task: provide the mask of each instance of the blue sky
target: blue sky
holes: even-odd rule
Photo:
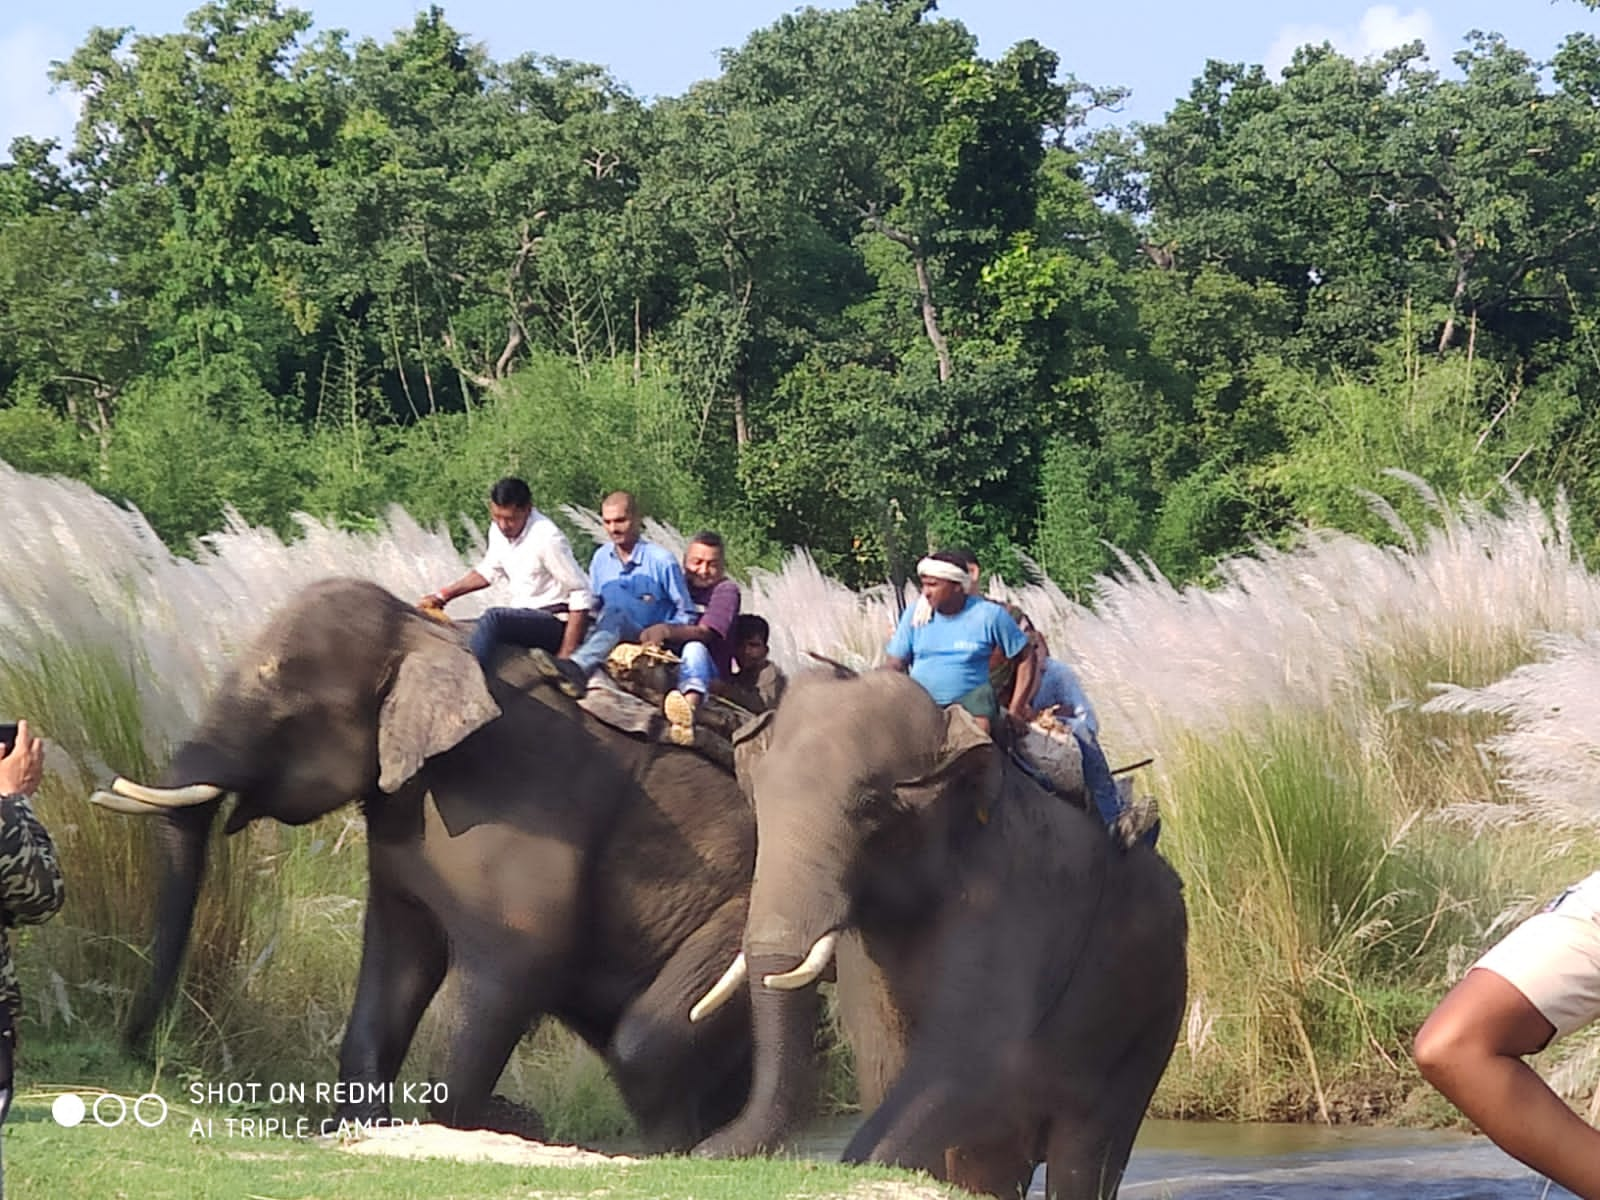
[[[941,0],[939,14],[961,21],[979,37],[983,54],[993,57],[1021,38],[1033,37],[1060,53],[1064,68],[1086,82],[1132,87],[1122,119],[1158,120],[1210,58],[1263,63],[1276,70],[1299,43],[1327,40],[1358,58],[1420,36],[1441,68],[1472,28],[1501,32],[1515,46],[1543,59],[1573,30],[1600,32],[1600,17],[1571,0],[1437,0],[1376,4],[1355,0],[1222,0],[1207,5],[1174,0]],[[672,95],[717,72],[717,52],[797,6],[792,0],[523,0],[451,0],[442,4],[448,20],[500,60],[528,52],[602,63],[640,96]],[[175,31],[199,0],[0,0],[0,155],[18,133],[66,138],[76,111],[71,95],[51,94],[46,75],[51,60],[67,57],[94,25],[130,25],[143,34]],[[301,0],[322,28],[343,28],[355,35],[383,38],[427,6],[426,0]],[[842,7],[840,0],[823,0],[820,7]]]

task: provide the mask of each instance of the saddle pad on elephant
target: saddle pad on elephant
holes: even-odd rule
[[[605,679],[623,691],[648,703],[660,713],[666,695],[678,687],[679,656],[661,647],[631,643],[621,643],[612,650],[605,663]],[[697,712],[697,727],[701,727],[729,741],[737,729],[752,719],[753,713],[723,696],[705,696]]]
[[[576,702],[585,712],[617,730],[664,745],[680,745],[669,737],[669,725],[659,703],[652,703],[597,677],[591,684],[586,695]],[[733,748],[728,739],[702,722],[696,725],[690,749],[727,770],[733,770]]]
[[[1081,751],[1070,729],[1052,718],[1042,715],[1014,739],[1010,749],[1013,760],[1049,790],[1080,805],[1086,801],[1086,793]]]

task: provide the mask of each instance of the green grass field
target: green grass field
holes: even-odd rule
[[[130,1113],[113,1129],[97,1126],[92,1115],[74,1127],[59,1126],[50,1113],[57,1089],[24,1088],[4,1129],[5,1182],[8,1196],[76,1200],[187,1200],[229,1197],[257,1200],[515,1200],[602,1197],[612,1200],[658,1200],[667,1196],[698,1200],[750,1200],[852,1196],[917,1200],[960,1194],[911,1173],[785,1158],[740,1162],[709,1162],[683,1158],[652,1158],[630,1163],[571,1166],[534,1166],[370,1156],[339,1148],[339,1138],[297,1139],[263,1129],[266,1113],[187,1105],[174,1093],[166,1120],[154,1129],[137,1124]],[[119,1106],[103,1101],[100,1109],[108,1121],[117,1119]],[[154,1122],[158,1109],[147,1101],[142,1114]],[[286,1111],[271,1118],[293,1125],[294,1114]],[[92,1103],[94,1093],[78,1093]]]

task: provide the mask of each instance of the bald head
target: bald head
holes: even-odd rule
[[[625,491],[615,491],[606,496],[601,507],[601,519],[607,534],[611,541],[624,556],[629,555],[639,539],[641,524],[634,495]]]

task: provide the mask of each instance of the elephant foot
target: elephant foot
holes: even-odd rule
[[[742,1129],[736,1124],[728,1126],[700,1142],[691,1152],[693,1157],[702,1158],[731,1159],[769,1156],[779,1147],[780,1140],[768,1134]]]
[[[540,1114],[531,1107],[512,1100],[502,1095],[496,1094],[491,1096],[474,1119],[461,1120],[458,1115],[446,1119],[435,1116],[446,1124],[465,1129],[477,1129],[510,1134],[532,1141],[544,1141],[546,1136],[546,1129]]]

